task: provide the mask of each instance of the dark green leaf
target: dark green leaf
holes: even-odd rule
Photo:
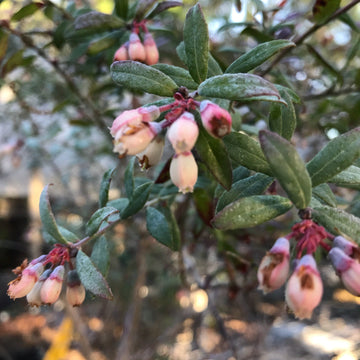
[[[3,77],[7,74],[9,73],[17,67],[22,65],[24,57],[23,58],[24,49],[21,49],[12,54],[7,60],[4,64],[1,71]]]
[[[86,234],[90,236],[96,233],[100,227],[103,222],[104,221],[111,215],[117,214],[120,212],[117,209],[109,206],[98,209],[92,216],[86,225]]]
[[[331,207],[336,207],[336,200],[335,196],[330,188],[327,184],[321,184],[313,188],[312,192],[314,197],[326,205],[333,206]]]
[[[136,91],[142,91],[161,96],[172,97],[178,86],[171,78],[160,71],[150,66],[138,62],[127,60],[129,61],[124,61],[114,62],[111,67],[111,74],[114,81],[119,85],[121,85]]]
[[[208,67],[207,78],[223,74],[223,72],[219,64],[209,52],[208,65]]]
[[[134,157],[132,157],[129,161],[124,174],[124,182],[126,194],[129,199],[132,197],[134,190],[134,166],[136,158]]]
[[[227,151],[222,140],[216,139],[207,133],[207,131],[201,126],[197,141],[195,146],[198,153],[200,157],[210,171],[216,179],[224,188],[229,189],[231,188],[232,178],[232,172],[231,163],[228,156]]]
[[[314,19],[317,23],[321,23],[325,21],[327,19],[339,8],[340,4],[340,0],[316,0],[314,5],[313,6],[313,10]]]
[[[189,10],[186,16],[184,27],[184,41],[186,57],[186,63],[189,69],[190,74],[197,83],[200,83],[207,78],[208,67],[209,45],[208,27],[201,9],[200,5],[197,4]]]
[[[127,198],[120,198],[118,199],[112,200],[107,203],[107,206],[113,207],[113,208],[117,209],[120,213],[127,207],[129,203],[129,199]]]
[[[44,4],[39,2],[32,2],[24,6],[19,10],[11,16],[11,21],[19,21],[26,17],[33,15],[33,14],[44,6]]]
[[[79,237],[72,232],[65,228],[59,225],[58,224],[58,229],[60,233],[65,239],[68,243],[71,242],[73,243],[78,241],[79,239]],[[55,244],[59,242],[52,236],[47,232],[45,230],[43,233],[43,237],[47,243],[51,244]]]
[[[76,31],[87,29],[85,30],[90,30],[98,32],[100,31],[104,31],[121,28],[127,24],[123,20],[118,17],[112,15],[99,12],[95,11],[91,11],[77,17],[75,20],[74,27]]]
[[[158,3],[154,9],[146,16],[146,19],[151,19],[162,12],[170,8],[176,7],[179,6],[183,6],[183,3],[178,1],[164,1],[159,3]]]
[[[271,105],[269,117],[269,126],[270,130],[277,133],[285,139],[290,140],[295,130],[297,122],[295,109],[290,96],[286,90],[280,90],[280,94],[282,98],[286,101],[287,105],[275,103]]]
[[[124,219],[135,214],[141,210],[145,204],[149,196],[153,183],[151,182],[146,182],[135,189],[127,207],[121,212],[121,217]]]
[[[358,244],[360,244],[360,218],[350,214],[340,209],[327,206],[321,206],[317,207],[313,207],[312,216],[314,220],[322,225],[330,232],[334,234],[345,234],[357,241]]]
[[[330,183],[333,183],[341,187],[350,188],[360,190],[360,168],[356,166],[350,166],[350,167],[343,171],[338,174],[329,180]]]
[[[248,52],[241,56],[236,60],[226,69],[225,73],[246,73],[260,65],[268,59],[279,51],[285,48],[291,47],[296,45],[294,43],[288,40],[275,40],[260,44]]]
[[[307,207],[311,201],[312,189],[310,177],[302,160],[294,147],[287,141],[275,133],[269,131],[263,130],[259,132],[259,139],[264,153],[270,165],[272,171],[288,195],[291,200],[298,209],[302,209]]]
[[[43,190],[40,197],[39,206],[40,214],[40,218],[42,222],[44,230],[50,235],[59,243],[63,244],[67,244],[68,242],[60,232],[55,220],[50,204],[48,190],[49,185],[46,185]]]
[[[112,178],[112,176],[115,170],[115,168],[112,168],[105,172],[102,179],[100,187],[99,196],[99,206],[100,208],[106,206],[106,205],[108,201],[108,196],[110,185]]]
[[[93,55],[101,52],[109,48],[118,42],[118,39],[112,34],[108,34],[96,40],[95,40],[90,43],[87,49],[87,52],[91,55]]]
[[[246,167],[246,168],[272,176],[272,172],[268,163],[264,155],[258,142],[249,136],[243,133],[236,133],[234,132],[227,135],[223,138],[225,144],[229,155],[232,160],[236,163]]]
[[[352,165],[355,160],[360,157],[360,126],[330,141],[307,165],[307,169],[311,177],[313,187],[328,181],[351,165]]]
[[[187,61],[185,49],[185,45],[183,41],[176,47],[176,50],[177,54],[182,62],[186,65],[187,65]]]
[[[84,287],[95,295],[111,300],[113,297],[111,290],[107,282],[101,273],[96,267],[90,258],[81,250],[79,250],[76,257],[76,268],[78,272],[81,282],[84,286]]]
[[[270,185],[273,181],[273,178],[263,174],[257,174],[238,181],[234,183],[229,191],[225,191],[219,199],[216,208],[216,212],[221,211],[224,207],[233,202],[241,198],[256,195],[261,195]]]
[[[297,104],[301,103],[301,99],[294,90],[293,90],[289,88],[278,84],[274,84],[274,85],[280,93],[283,91],[287,92],[290,97],[292,102]]]
[[[239,166],[232,171],[232,177],[233,183],[234,183],[245,178],[249,177],[251,174],[250,170],[242,166]],[[219,184],[218,184],[215,190],[214,196],[215,198],[219,198],[226,190]]]
[[[195,206],[199,215],[204,222],[206,224],[210,226],[211,219],[214,217],[215,213],[213,197],[213,193],[207,188],[207,189],[199,187],[198,187],[194,190],[192,198],[195,204]]]
[[[273,84],[258,76],[250,74],[225,74],[212,77],[201,83],[198,89],[199,94],[206,97],[222,98],[223,99],[243,101],[259,100],[283,102],[278,91]]]
[[[125,20],[127,20],[128,8],[128,0],[114,0],[115,4],[114,9],[115,14],[121,18]]]
[[[198,88],[198,84],[194,81],[188,71],[182,68],[176,66],[165,64],[158,64],[151,66],[153,67],[170,77],[179,87],[184,86],[189,89],[194,90]]]
[[[292,205],[289,199],[275,195],[254,195],[256,196],[245,197],[233,202],[217,213],[212,222],[214,227],[223,230],[227,230],[252,227],[261,224],[278,216],[286,212],[291,209]]]
[[[360,30],[358,26],[351,16],[347,13],[343,13],[338,16],[338,19],[349,26],[352,30],[358,33],[360,32]]]
[[[144,19],[145,15],[153,6],[157,1],[158,0],[140,0],[142,1],[138,1],[135,12],[135,19],[139,21],[140,20]]]
[[[91,255],[91,259],[93,263],[105,278],[107,275],[110,263],[110,252],[107,240],[104,236],[100,236],[96,241],[93,247]]]

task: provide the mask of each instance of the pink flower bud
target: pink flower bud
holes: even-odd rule
[[[37,307],[42,305],[41,295],[40,294],[42,286],[46,279],[50,276],[51,272],[50,268],[49,270],[45,270],[43,274],[41,275],[39,279],[35,284],[31,291],[28,293],[26,297],[29,305],[31,306],[35,306]]]
[[[86,292],[84,287],[81,283],[79,276],[76,270],[73,270],[68,273],[67,277],[67,281],[66,298],[69,304],[73,306],[78,306],[82,304],[85,299]]]
[[[124,129],[126,125],[130,123],[134,126],[141,123],[142,121],[142,114],[139,113],[138,109],[134,109],[132,110],[128,110],[123,112],[114,120],[111,129],[110,127],[110,132],[113,137],[119,137],[118,133]]]
[[[305,255],[299,261],[294,272],[287,283],[285,295],[287,304],[298,319],[310,318],[315,307],[318,306],[321,300],[323,292],[323,284],[316,266],[316,263],[312,255]]]
[[[198,168],[194,157],[191,152],[183,152],[185,153],[176,154],[173,158],[170,165],[170,177],[172,181],[179,189],[179,191],[183,193],[192,192],[198,176]]]
[[[144,44],[146,56],[146,61],[145,59],[146,64],[151,65],[156,64],[159,60],[159,54],[157,46],[150,32],[147,33],[145,33],[144,40]]]
[[[346,289],[352,294],[356,296],[360,296],[360,263],[349,256],[341,249],[337,247],[333,247],[329,252],[329,256],[333,265],[341,279]]]
[[[129,60],[128,49],[129,43],[127,42],[121,46],[115,53],[114,56],[113,61],[122,61]]]
[[[128,50],[129,58],[134,61],[138,61],[143,62],[146,60],[146,56],[145,49],[137,33],[133,32],[130,35],[129,42],[129,46]]]
[[[141,114],[142,117],[142,121],[147,122],[153,121],[157,119],[160,115],[160,111],[158,106],[154,105],[150,105],[152,106],[147,106],[138,108],[137,110],[139,114]]]
[[[358,246],[354,243],[349,241],[343,237],[342,236],[338,236],[334,238],[333,242],[333,246],[341,249],[345,254],[350,256],[351,258],[356,259],[360,262],[360,250]]]
[[[44,269],[43,265],[41,262],[34,265],[31,265],[27,267],[22,271],[21,276],[9,283],[9,287],[7,293],[10,298],[14,299],[23,297],[27,295],[32,289],[35,284],[39,278]]]
[[[195,144],[199,133],[199,130],[193,115],[188,112],[184,112],[170,127],[167,133],[168,138],[172,145],[176,153],[181,153],[191,151]]]
[[[53,304],[58,298],[61,292],[64,275],[65,270],[63,265],[60,265],[55,268],[47,279],[46,279],[41,288],[40,293],[42,303],[47,304]]]
[[[145,150],[138,154],[137,155],[138,160],[142,170],[146,170],[155,165],[157,165],[160,161],[163,153],[164,147],[164,138],[161,136],[157,136],[146,148]]]
[[[232,119],[230,113],[216,104],[207,100],[203,100],[200,105],[200,112],[203,125],[210,135],[217,138],[221,138],[227,134],[231,132],[232,123]]]
[[[279,288],[284,284],[288,276],[289,270],[289,250],[290,246],[289,241],[285,238],[278,238],[270,250],[265,256],[262,260],[259,267],[257,275],[259,284],[259,289],[266,293],[270,292]]]

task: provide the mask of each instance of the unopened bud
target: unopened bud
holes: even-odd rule
[[[129,60],[128,49],[129,43],[127,42],[121,46],[115,53],[114,56],[113,61],[122,61]]]
[[[357,260],[360,261],[360,250],[358,246],[354,243],[348,240],[341,236],[338,236],[334,238],[333,242],[333,246],[339,248],[346,254],[352,258]]]
[[[141,107],[137,109],[138,113],[141,114],[142,118],[142,121],[147,122],[153,121],[157,119],[160,115],[160,111],[158,106],[154,105],[150,105],[152,106],[147,106]]]
[[[53,304],[58,298],[61,292],[64,276],[65,269],[63,265],[60,265],[55,268],[47,279],[46,279],[41,288],[40,293],[42,303],[47,304]]]
[[[287,283],[285,295],[287,304],[298,319],[310,318],[315,307],[318,306],[321,300],[323,292],[323,284],[316,266],[316,263],[312,255],[305,255],[299,261],[294,272]]]
[[[41,288],[46,279],[50,276],[52,270],[48,269],[43,272],[39,279],[35,284],[31,291],[28,293],[26,297],[29,305],[31,306],[35,306],[37,307],[42,305],[41,294],[40,296],[41,290]]]
[[[44,265],[40,262],[36,264],[28,266],[22,271],[21,276],[9,283],[9,287],[7,293],[12,299],[20,298],[26,296],[32,289],[35,284],[38,280],[40,276],[44,269]]]
[[[146,56],[146,61],[145,59],[146,64],[151,65],[152,65],[156,64],[159,60],[159,52],[156,44],[150,32],[146,33],[145,32],[144,41],[144,45]]]
[[[68,273],[67,277],[67,281],[66,298],[69,304],[73,306],[78,306],[82,304],[85,298],[86,292],[84,287],[81,283],[79,276],[76,270],[73,270]]]
[[[129,42],[129,46],[128,50],[129,58],[134,61],[136,61],[145,62],[146,58],[145,48],[144,47],[137,33],[133,32],[130,35]]]
[[[329,256],[334,267],[337,273],[341,279],[343,283],[345,288],[351,293],[356,296],[360,296],[360,264],[357,260],[353,259],[349,256],[341,249],[337,247],[333,247],[329,252]]]
[[[198,177],[198,168],[194,157],[191,152],[184,152],[186,153],[175,154],[171,162],[170,167],[170,177],[172,181],[179,189],[179,191],[183,193],[192,192]]]
[[[153,166],[158,164],[160,161],[163,153],[164,147],[165,142],[163,137],[159,135],[147,146],[145,150],[138,154],[137,155],[138,160],[142,170],[146,170]]]
[[[198,137],[199,131],[198,126],[192,114],[188,112],[184,112],[169,128],[167,134],[168,138],[172,145],[176,153],[190,152],[194,146]]]
[[[210,135],[217,138],[221,138],[227,134],[231,132],[232,123],[232,119],[230,113],[216,104],[207,100],[203,100],[200,105],[200,112],[203,125]]]
[[[265,256],[262,260],[259,267],[257,275],[259,284],[259,289],[266,293],[270,292],[279,288],[284,284],[288,276],[289,270],[289,250],[290,246],[289,241],[285,238],[278,238],[270,250]]]

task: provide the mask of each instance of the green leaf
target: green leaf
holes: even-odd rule
[[[170,8],[176,7],[179,6],[183,6],[183,3],[178,1],[164,1],[159,3],[158,3],[154,9],[146,16],[146,19],[151,19],[162,12]]]
[[[189,69],[190,74],[197,83],[200,83],[207,78],[209,49],[209,37],[207,24],[199,4],[195,4],[187,13],[184,25],[184,41],[186,57],[186,63]]]
[[[189,72],[186,70],[182,68],[176,66],[165,64],[157,64],[151,66],[158,70],[170,77],[177,85],[178,86],[184,86],[188,89],[194,90],[198,88],[198,84],[193,80]]]
[[[127,198],[120,198],[118,199],[112,200],[107,203],[107,206],[113,207],[113,208],[117,209],[120,213],[127,207],[129,203],[129,199]]]
[[[272,171],[264,155],[258,142],[249,136],[243,133],[238,133],[234,132],[225,136],[223,139],[230,157],[234,162],[254,171],[263,173],[272,176]]]
[[[125,61],[114,62],[111,66],[111,75],[115,83],[136,91],[142,91],[161,96],[172,97],[178,86],[171,78],[160,71],[150,66],[134,61],[129,60]]]
[[[135,12],[135,19],[139,21],[143,19],[144,19],[145,15],[152,7],[157,1],[158,0],[140,0],[142,1],[138,1]]]
[[[84,286],[84,287],[95,295],[111,300],[113,297],[111,290],[106,280],[99,270],[96,267],[90,258],[81,250],[79,250],[76,257],[76,268],[78,272],[81,282]]]
[[[8,44],[9,34],[4,31],[1,28],[0,31],[0,62],[1,62],[6,53],[8,46]]]
[[[269,131],[263,130],[259,132],[259,139],[264,153],[270,165],[272,171],[291,200],[298,209],[302,209],[307,207],[311,201],[312,187],[310,177],[302,160],[294,147],[287,141],[275,133]]]
[[[3,77],[7,74],[9,73],[17,67],[22,65],[24,57],[23,58],[24,49],[21,49],[12,54],[3,65],[1,71],[1,73]]]
[[[212,222],[214,227],[223,230],[227,230],[252,227],[261,224],[278,216],[286,212],[291,209],[292,205],[289,199],[275,195],[254,195],[256,196],[244,197],[230,204],[216,214]]]
[[[317,23],[321,23],[328,19],[340,6],[340,0],[316,0],[312,10],[313,11],[314,19]]]
[[[146,220],[147,228],[150,234],[159,242],[174,251],[178,250],[178,244],[174,240],[173,236],[172,227],[165,215],[160,211],[152,207],[148,207],[146,213]]]
[[[132,197],[134,190],[134,166],[136,158],[134,157],[132,157],[129,161],[124,174],[124,182],[126,194],[130,200],[131,196]]]
[[[79,237],[75,234],[67,229],[59,225],[58,224],[58,229],[61,235],[66,239],[67,243],[71,242],[73,243],[78,241],[79,239]],[[47,232],[45,230],[43,233],[43,237],[47,243],[51,244],[55,244],[59,242],[52,236]]]
[[[109,216],[120,213],[118,212],[120,211],[113,207],[108,206],[99,209],[92,215],[90,219],[86,225],[86,234],[90,236],[96,233],[100,227],[104,220],[105,221]]]
[[[207,133],[207,131],[201,126],[199,134],[195,147],[200,157],[210,171],[218,182],[226,189],[230,189],[232,181],[232,171],[231,164],[226,148],[224,144],[221,139],[216,139]]]
[[[316,186],[322,183],[327,182],[335,176],[350,166],[356,159],[360,157],[360,126],[330,141],[307,165],[307,169],[311,177],[313,186]]]
[[[290,96],[286,90],[280,90],[280,94],[282,98],[286,101],[286,105],[275,103],[271,105],[269,116],[269,126],[270,130],[277,133],[285,139],[290,140],[295,130],[297,122],[295,109],[292,100]]]
[[[219,64],[209,52],[208,65],[208,67],[207,78],[223,74],[223,72]]]
[[[141,210],[145,204],[149,196],[153,183],[149,181],[139,186],[135,189],[127,207],[121,212],[121,218],[125,219],[126,218],[133,215]]]
[[[105,278],[107,275],[110,263],[110,252],[107,240],[104,236],[100,236],[96,241],[93,247],[91,255],[91,260],[96,267],[101,273]]]
[[[33,15],[33,14],[44,6],[44,4],[39,2],[32,2],[24,6],[19,10],[11,16],[11,21],[19,21],[26,17]]]
[[[291,47],[296,45],[288,40],[274,40],[264,43],[260,44],[248,52],[241,56],[236,60],[226,69],[225,73],[246,73],[260,65],[268,59],[279,51],[286,48]]]
[[[315,221],[322,225],[330,232],[334,234],[346,234],[354,240],[356,240],[359,245],[360,243],[360,218],[350,214],[340,209],[327,206],[320,206],[318,207],[314,207],[312,212],[312,216]]]
[[[259,100],[283,102],[278,91],[274,86],[274,85],[262,78],[256,75],[248,74],[225,74],[212,77],[200,84],[198,91],[201,96],[218,98],[241,101]]]
[[[128,8],[128,0],[114,0],[114,11],[116,15],[125,20],[127,20]]]
[[[112,178],[112,176],[115,170],[115,168],[112,168],[105,172],[102,179],[100,187],[99,196],[99,206],[100,208],[106,206],[106,205],[108,201],[108,196],[110,185]]]
[[[206,224],[210,226],[211,219],[214,217],[215,213],[213,197],[213,191],[209,191],[208,187],[207,189],[198,187],[196,188],[195,188],[193,193],[192,196],[196,209],[199,215],[204,222]]]
[[[122,28],[126,25],[125,21],[115,16],[95,11],[90,11],[79,16],[75,19],[74,26],[75,30],[79,31],[80,30],[90,30],[93,32],[105,31]]]
[[[118,42],[118,38],[116,37],[111,33],[104,36],[91,42],[88,47],[87,50],[88,54],[93,55],[102,52],[107,49],[114,45],[114,44]]]
[[[218,201],[216,208],[216,212],[221,211],[224,207],[233,202],[241,198],[256,195],[261,195],[270,185],[273,181],[273,178],[263,174],[257,174],[238,181],[234,183],[229,191],[224,191]]]
[[[336,200],[335,196],[332,191],[328,185],[324,183],[317,186],[313,188],[312,192],[314,197],[326,205],[333,206],[331,207],[336,207]]]
[[[356,166],[350,166],[350,167],[343,171],[338,174],[329,180],[329,182],[341,187],[350,188],[358,190],[360,190],[360,168]]]
[[[298,104],[302,103],[301,102],[301,99],[294,90],[293,90],[289,88],[278,84],[274,84],[274,85],[280,93],[284,91],[289,95],[292,102]]]
[[[50,205],[48,189],[50,185],[46,185],[43,190],[41,194],[39,203],[40,217],[44,230],[55,239],[57,243],[68,244],[67,240],[64,237],[60,232]]]

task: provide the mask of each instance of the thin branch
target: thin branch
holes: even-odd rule
[[[334,91],[333,88],[330,88],[325,91],[318,94],[316,94],[310,95],[312,94],[302,96],[301,99],[304,101],[313,101],[322,99],[328,97],[335,97],[350,94],[356,94],[356,93],[360,94],[360,88],[347,88],[339,89],[338,91]]]
[[[345,13],[360,2],[360,0],[353,0],[352,2],[334,12],[331,16],[321,23],[315,24],[307,31],[292,41],[298,46],[302,44],[307,38],[321,28],[337,18],[341,15]],[[263,76],[270,72],[275,65],[283,58],[295,48],[293,47],[288,47],[281,52],[266,69],[261,72],[260,75]]]

